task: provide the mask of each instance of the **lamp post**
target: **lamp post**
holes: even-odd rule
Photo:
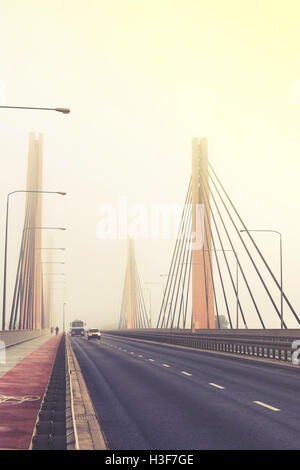
[[[250,230],[246,229],[242,229],[244,230],[240,230],[240,232],[245,232],[249,234],[249,232],[259,232],[274,233],[278,235],[279,235],[280,241],[280,288],[281,294],[280,305],[281,303],[280,309],[281,325],[281,329],[285,328],[284,327],[283,314],[283,265],[282,244],[282,233],[276,230],[268,230],[252,229]]]
[[[149,291],[149,326],[151,329],[152,323],[151,312],[152,308],[151,303],[152,305],[151,298],[151,289],[152,288],[148,287],[143,288]],[[147,284],[146,282],[145,284]]]
[[[159,282],[145,282],[145,285],[153,285],[157,284],[161,285],[163,289],[163,294],[164,292],[164,287],[163,283]],[[152,321],[151,316],[151,289],[149,286],[148,290],[149,288],[150,296],[150,328],[151,326]]]
[[[35,110],[50,111],[54,111],[59,112],[64,114],[68,114],[70,113],[70,109],[68,108],[59,108],[61,107],[55,108],[37,107],[18,106],[9,106],[1,105],[0,108],[7,109],[11,109],[30,110]]]
[[[64,302],[63,305],[63,333],[65,333],[65,310],[66,302]]]
[[[47,194],[56,194],[64,196],[67,193],[59,191],[48,191],[28,190],[16,190],[8,193],[7,197],[6,214],[6,219],[5,240],[4,261],[4,265],[3,288],[3,294],[2,317],[2,330],[5,330],[6,310],[6,290],[7,258],[8,233],[9,206],[9,199],[11,195],[18,193],[24,193]]]

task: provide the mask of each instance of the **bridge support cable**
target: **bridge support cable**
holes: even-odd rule
[[[183,291],[184,287],[183,282],[183,277],[182,275],[187,257],[188,252],[187,249],[190,240],[189,235],[190,231],[189,228],[191,224],[191,208],[189,204],[187,207],[187,218],[185,227],[183,227],[184,232],[181,235],[182,239],[179,253],[179,257],[176,270],[174,281],[173,290],[171,298],[170,309],[173,305],[173,312],[171,315],[170,323],[170,327],[173,328],[175,316],[177,308],[179,293]],[[179,309],[178,316],[178,322],[180,321],[181,309]],[[173,299],[175,300],[174,305],[173,304]]]
[[[185,303],[185,296],[188,300],[188,296],[190,287],[190,274],[189,276],[191,265],[191,239],[187,237],[186,246],[186,255],[184,263],[184,272],[183,277],[181,297],[180,306],[180,313],[177,324],[177,328],[178,330],[180,327],[181,312],[182,314],[182,326],[184,330],[186,323],[187,303]],[[186,296],[184,295],[186,291]]]
[[[126,283],[124,283],[122,299],[120,315],[119,325],[119,329],[125,329],[126,327],[126,313],[125,315],[126,309],[126,301],[127,303],[126,294]]]
[[[213,178],[210,178],[216,191],[229,218],[238,237],[250,260],[263,286],[279,318],[281,318],[280,312],[261,274],[250,252],[247,247],[233,218],[221,195]],[[262,324],[264,323],[257,307],[256,308],[259,317]],[[243,275],[245,282],[247,282],[242,269],[241,272]],[[222,222],[226,232],[227,230],[222,218]],[[256,303],[253,296],[251,296],[254,302]],[[284,321],[284,328],[287,327]],[[231,240],[230,242],[232,247]]]
[[[22,302],[23,295],[22,294],[22,277],[21,273],[24,272],[24,266],[26,263],[26,256],[25,252],[27,243],[26,235],[27,237],[28,233],[25,229],[30,226],[32,218],[31,216],[32,212],[32,207],[31,205],[25,213],[25,218],[24,225],[22,233],[21,245],[18,263],[17,273],[15,285],[14,289],[12,306],[9,325],[9,329],[15,329],[17,320],[19,304]],[[21,315],[19,315],[19,320],[18,329],[24,329],[24,326]]]
[[[243,269],[238,259],[236,250],[233,244],[225,223],[221,213],[218,206],[215,196],[210,188],[205,187],[204,190],[205,197],[208,198],[208,190],[212,198],[220,220],[227,238],[229,242],[237,263],[241,273],[242,273],[244,280],[253,303],[258,315],[260,321],[263,328],[265,328],[264,323],[262,319],[258,308]],[[220,235],[220,231],[213,208],[209,201],[208,202],[215,228],[221,248],[221,249],[229,275],[232,287],[235,294],[242,317],[245,329],[247,326],[242,307],[239,299],[237,290],[230,267],[226,253],[226,248],[225,250],[224,244]],[[217,251],[214,244],[214,253],[217,258]],[[229,321],[232,329],[232,322],[229,314]],[[221,276],[221,270],[220,273]]]
[[[182,240],[182,235],[184,232],[184,228],[186,224],[187,208],[190,203],[191,199],[191,181],[190,181],[185,201],[184,208],[181,218],[180,226],[179,228],[174,250],[171,263],[170,269],[168,275],[166,286],[164,292],[163,299],[158,320],[157,327],[159,327],[160,319],[161,319],[162,311],[164,312],[161,323],[160,327],[166,327],[166,311],[169,304],[169,299],[175,271],[177,266],[178,255],[180,247]]]
[[[194,139],[192,147],[192,177],[190,181],[180,222],[179,230],[172,257],[156,328],[187,329],[188,314],[191,313],[191,331],[204,328],[224,327],[221,318],[227,315],[230,328],[233,328],[231,305],[235,298],[236,328],[239,328],[239,316],[246,330],[251,321],[259,322],[261,328],[266,328],[260,305],[261,301],[260,291],[254,295],[253,276],[260,278],[257,286],[270,302],[277,315],[281,319],[280,313],[268,284],[263,276],[263,272],[241,235],[237,223],[242,224],[256,250],[272,278],[277,288],[281,288],[270,267],[261,253],[211,165],[207,160],[207,139]],[[236,265],[235,280],[228,255],[228,251],[232,252]],[[296,320],[300,324],[297,314],[284,293],[284,298]],[[195,221],[199,205],[203,210],[203,216],[200,224]],[[216,262],[217,276],[212,268]],[[255,315],[250,317],[249,306]],[[242,285],[239,281],[240,274],[242,279]],[[240,287],[245,287],[240,294]],[[282,325],[287,328],[286,321]],[[249,296],[251,301],[246,304]],[[200,238],[203,244],[198,244]],[[197,244],[194,244],[195,235]],[[249,268],[252,274],[250,278]]]
[[[186,247],[186,243],[187,239],[190,239],[191,221],[190,213],[191,201],[191,188],[188,193],[180,225],[177,239],[175,247],[176,253],[172,269],[169,273],[167,286],[165,292],[163,302],[164,315],[162,321],[162,325],[166,328],[173,327],[174,317],[176,310],[177,302],[175,308],[173,303],[175,292],[178,292],[180,281],[179,274],[179,269],[183,267],[185,251],[183,247]],[[168,313],[165,311],[168,310]]]
[[[182,235],[186,220],[187,212],[188,205],[191,204],[191,180],[190,180],[185,200],[184,207],[182,214],[179,228],[173,253],[170,267],[167,280],[166,286],[164,290],[163,298],[158,319],[157,324],[157,328],[166,328],[165,320],[166,322],[166,310],[168,305],[171,287],[173,280],[174,273],[176,268],[178,255],[180,244],[182,240]]]
[[[192,254],[191,248],[190,246],[189,251],[190,251],[189,256],[187,267],[188,267],[188,274],[187,283],[186,294],[184,312],[184,316],[183,327],[185,330],[186,326],[187,316],[188,308],[189,294],[190,288],[191,274],[192,262],[191,264]],[[191,320],[192,322],[192,317]],[[191,327],[192,329],[192,324]]]
[[[211,275],[212,282],[213,288],[214,301],[215,305],[218,328],[220,328],[220,324],[219,313],[217,297],[216,293],[214,277],[213,272],[212,262],[212,258],[213,257],[209,256],[209,267]],[[206,239],[208,238],[207,227],[206,218],[204,226],[205,230],[205,235]],[[212,235],[211,226],[212,225],[208,224],[210,232],[210,237],[212,241]]]
[[[236,256],[236,260],[238,264],[239,268],[244,280],[251,299],[262,327],[262,328],[266,328],[264,323],[258,307],[251,289],[246,277],[246,276],[237,256]],[[229,241],[232,251],[236,254],[236,250],[233,245],[227,228],[222,215],[219,208],[215,196],[211,190],[210,193],[222,225],[227,237],[228,242]],[[225,261],[226,259],[226,264],[234,290],[236,291],[234,284],[233,278],[223,244],[220,238],[220,241]],[[243,317],[244,325],[245,323],[245,318]]]
[[[223,278],[220,265],[218,253],[215,242],[215,238],[210,224],[210,233],[213,246],[213,252],[215,255],[216,262],[220,281],[225,305],[230,328],[233,328],[228,302]],[[214,213],[211,209],[210,212],[214,223],[221,246],[222,246],[222,242],[218,231],[218,227],[215,220]],[[218,317],[218,325],[220,325],[220,321]],[[224,250],[220,250],[223,251],[224,254]]]
[[[248,236],[252,244],[265,266],[277,287],[277,288],[281,290],[281,287],[273,272],[262,253],[255,242],[251,234],[248,230],[244,222],[232,201],[221,182],[213,168],[211,164],[209,164],[211,171],[216,179],[225,196],[237,217]],[[283,297],[291,311],[295,319],[297,320],[298,324],[300,324],[300,320],[296,312],[287,297],[283,291]]]

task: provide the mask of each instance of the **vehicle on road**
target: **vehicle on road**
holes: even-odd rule
[[[87,338],[88,340],[92,339],[96,339],[100,340],[101,338],[101,334],[98,328],[90,328],[87,333]]]
[[[70,331],[71,337],[76,336],[84,336],[85,331],[84,328],[85,324],[83,321],[79,320],[75,320],[70,323]]]

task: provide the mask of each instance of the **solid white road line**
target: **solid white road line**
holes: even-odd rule
[[[210,385],[219,389],[224,389],[225,387],[219,385],[214,383],[209,383]]]
[[[280,411],[280,409],[274,407],[263,402],[257,401],[252,402],[254,403],[267,408],[273,411]]]

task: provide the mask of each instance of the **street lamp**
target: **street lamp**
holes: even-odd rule
[[[281,313],[280,312],[281,317],[281,329],[285,328],[284,327],[283,314],[283,266],[282,268],[283,263],[282,258],[283,258],[282,253],[282,236],[281,232],[274,230],[258,230],[254,229],[252,230],[242,229],[244,230],[240,230],[240,232],[245,232],[249,234],[249,232],[265,232],[274,233],[280,236],[280,280],[281,300],[281,309],[280,307]]]
[[[162,286],[163,290],[163,295],[164,293],[164,286],[162,282],[146,282],[143,284],[148,285],[153,285],[158,284]],[[151,316],[151,288],[148,288],[150,292],[150,328],[151,326],[151,321],[152,323]]]
[[[8,109],[12,109],[31,110],[35,110],[50,111],[54,111],[59,112],[64,114],[68,114],[70,113],[70,109],[68,108],[59,108],[61,107],[55,108],[36,107],[14,106],[7,106],[1,105],[0,108]]]
[[[7,262],[7,255],[8,233],[8,228],[9,206],[9,199],[12,194],[19,193],[26,193],[49,194],[56,194],[64,196],[67,193],[59,191],[49,191],[29,190],[17,190],[10,192],[7,196],[6,214],[6,218],[5,241],[4,262],[4,266],[3,289],[3,295],[2,318],[2,330],[5,330],[6,303],[6,282]]]
[[[151,288],[149,287],[147,287],[143,289],[150,291],[149,292],[149,326],[151,329]],[[146,282],[145,284],[147,284]]]
[[[63,305],[63,332],[65,332],[65,310],[66,302],[64,302]]]

